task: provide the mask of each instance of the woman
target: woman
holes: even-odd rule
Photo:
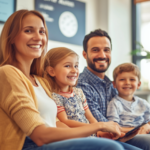
[[[56,123],[56,117],[57,109],[55,104],[51,98],[51,93],[49,93],[50,88],[46,80],[40,77],[41,73],[41,62],[46,51],[48,40],[48,34],[45,22],[43,17],[38,11],[19,10],[10,16],[6,22],[2,31],[0,41],[0,115],[0,146],[2,150],[14,149],[17,150],[25,149],[32,150],[53,150],[70,149],[87,150],[100,149],[123,150],[124,148],[118,143],[112,140],[100,138],[81,138],[79,137],[86,137],[100,130],[102,131],[111,132],[115,135],[113,139],[117,139],[121,133],[117,124],[112,122],[108,123],[100,122],[102,123],[94,123],[84,127],[74,128],[68,128],[63,124],[59,122]],[[124,144],[122,145],[129,150],[132,149],[138,150],[138,148]],[[79,138],[79,139],[66,140],[66,139]]]

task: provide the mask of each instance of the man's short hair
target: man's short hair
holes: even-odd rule
[[[111,39],[107,32],[100,29],[98,29],[96,30],[91,32],[84,37],[83,44],[84,51],[87,52],[87,43],[90,38],[97,36],[103,37],[103,36],[108,38],[110,42],[111,46],[112,49],[112,46]]]
[[[137,76],[139,81],[140,81],[141,77],[140,71],[137,65],[136,65],[132,63],[124,63],[122,64],[121,64],[114,69],[113,74],[113,78],[115,82],[117,77],[117,76],[122,73],[125,72],[132,72]]]

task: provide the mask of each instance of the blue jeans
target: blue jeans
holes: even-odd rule
[[[144,150],[150,150],[150,134],[139,134],[141,135],[136,135],[135,137],[130,140],[125,143],[127,143],[131,145],[133,145],[140,148]]]
[[[68,140],[61,141],[43,145],[44,146],[38,147],[28,136],[25,141],[24,146],[22,150],[142,150],[138,148],[128,144],[124,143],[118,142],[111,140],[103,138],[80,138]]]

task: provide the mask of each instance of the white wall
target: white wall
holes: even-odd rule
[[[100,28],[107,31],[111,37],[112,39],[113,50],[112,51],[112,62],[107,74],[112,80],[112,72],[114,68],[115,67],[119,64],[125,62],[131,61],[131,56],[130,58],[129,53],[131,49],[131,12],[130,10],[131,4],[130,0],[77,0],[86,3],[86,34],[95,29]],[[82,53],[83,49],[82,46],[78,46],[76,45],[58,42],[49,40],[48,45],[48,49],[61,46],[67,47],[75,51],[79,54],[80,58],[79,60],[80,66],[79,64],[80,73],[83,69],[85,65],[86,67],[86,62],[83,58]],[[27,9],[31,10],[34,9],[34,0],[17,0],[17,10],[22,9]],[[4,25],[0,24],[0,33],[1,31],[3,26]]]
[[[96,3],[97,5],[96,0],[79,0],[77,1],[85,2],[86,4],[86,33],[88,33],[92,30],[96,29],[98,25],[97,22],[97,15],[98,15],[95,10],[96,5]],[[54,41],[49,40],[48,45],[48,50],[55,47],[67,47],[73,50],[77,53],[78,53],[79,57],[79,65],[80,63],[79,67],[80,73],[86,65],[86,62],[83,57],[82,54],[83,49],[82,46],[75,45],[71,44],[65,43]],[[34,0],[17,0],[17,10],[22,9],[30,9],[28,10],[34,9]]]
[[[112,80],[112,73],[114,68],[118,65],[125,62],[130,62],[132,61],[131,58],[130,54],[129,54],[131,50],[131,0],[97,0],[98,5],[97,6],[97,11],[99,15],[98,17],[99,19],[99,23],[98,21],[99,27],[108,32],[112,40],[112,61],[110,66],[107,72],[107,74]]]
[[[131,8],[130,10],[131,4],[131,0],[109,0],[109,5],[108,9],[109,11],[109,16],[108,20],[109,24],[108,31],[112,39],[112,47],[113,45],[112,52],[112,61],[111,65],[109,69],[109,77],[112,77],[112,72],[115,67],[120,64],[126,62],[130,62],[132,61],[130,53],[131,49]]]

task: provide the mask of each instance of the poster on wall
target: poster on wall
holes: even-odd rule
[[[74,0],[35,0],[35,10],[40,11],[43,15],[46,21],[47,27],[48,27],[49,39],[51,40],[63,42],[78,45],[82,45],[83,39],[85,35],[85,3]]]
[[[15,11],[16,7],[16,0],[0,0],[0,23],[4,23],[13,12]]]

